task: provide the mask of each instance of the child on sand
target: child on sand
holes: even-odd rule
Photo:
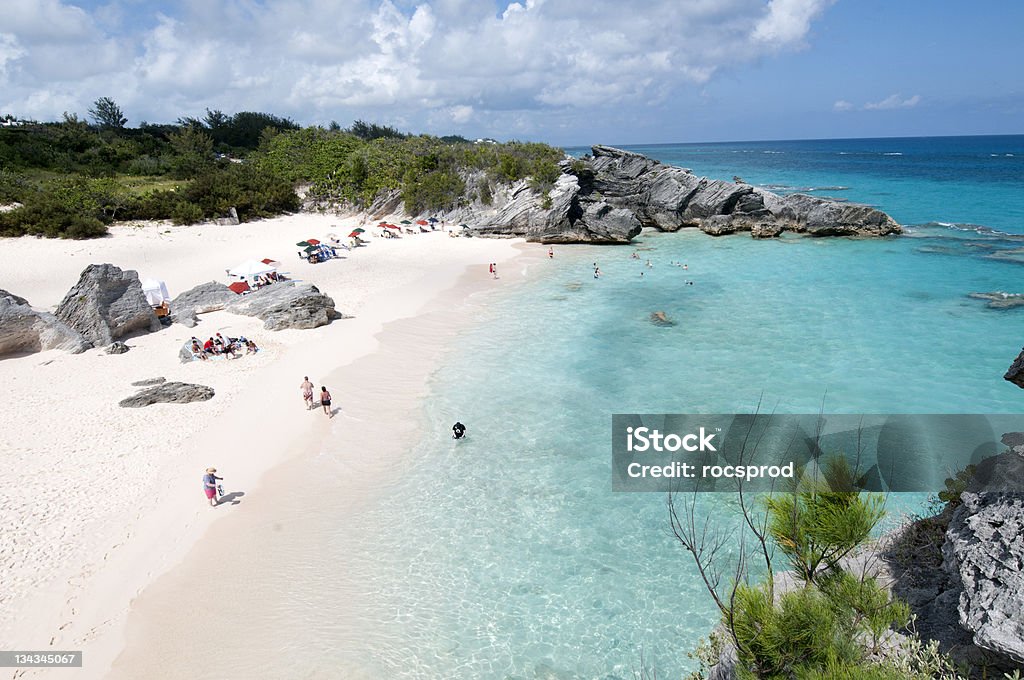
[[[308,376],[304,376],[304,382],[300,384],[304,400],[307,406],[307,410],[313,409],[313,395],[314,385],[309,380]]]
[[[321,398],[320,402],[324,410],[324,413],[330,417],[334,417],[331,411],[331,396],[326,387],[327,386],[322,386]]]

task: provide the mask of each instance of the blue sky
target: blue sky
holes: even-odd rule
[[[202,115],[205,109],[270,111],[305,124],[370,120],[417,132],[541,140],[562,145],[653,143],[683,141],[1024,133],[1024,46],[1017,33],[1024,22],[1024,3],[903,0],[649,0],[639,3],[605,0],[529,0],[496,3],[468,0],[184,0],[178,2],[54,0],[7,0],[0,28],[0,113],[46,120],[68,111],[84,115],[96,97],[112,96],[134,124]]]

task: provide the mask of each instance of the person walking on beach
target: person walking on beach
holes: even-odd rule
[[[330,417],[334,417],[331,411],[331,395],[326,387],[327,386],[322,386],[321,398],[320,402],[324,410],[324,413]]]
[[[203,485],[205,494],[212,508],[218,505],[217,492],[217,481],[224,479],[216,475],[216,468],[211,467],[206,469],[206,473],[203,478]]]
[[[553,259],[554,254],[553,253],[553,248],[551,247],[549,247],[548,254],[549,259]]]
[[[307,410],[311,410],[313,407],[313,397],[314,385],[309,380],[308,376],[304,376],[304,382],[300,384],[304,400],[307,406]]]

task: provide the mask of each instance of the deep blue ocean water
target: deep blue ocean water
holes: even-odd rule
[[[642,235],[634,247],[555,247],[556,257],[501,272],[505,279],[526,279],[514,294],[490,298],[473,329],[460,338],[432,383],[426,414],[430,428],[411,457],[411,468],[376,505],[323,538],[323,562],[310,570],[330,573],[313,597],[317,609],[329,606],[335,581],[340,594],[358,588],[365,608],[358,631],[321,625],[311,634],[332,664],[367,668],[370,676],[398,678],[633,678],[643,661],[663,678],[679,677],[694,666],[685,654],[716,623],[716,613],[688,557],[670,536],[664,496],[611,492],[609,414],[620,412],[745,412],[762,403],[780,412],[1017,413],[1024,409],[1024,392],[1001,378],[1024,341],[1024,309],[996,311],[966,296],[973,291],[1024,292],[1024,210],[1024,137],[985,138],[856,140],[652,146],[632,148],[709,176],[730,179],[734,175],[783,192],[801,190],[875,205],[911,227],[906,237],[877,240],[786,238],[758,242],[745,235],[714,238],[695,231]],[[724,526],[736,519],[732,499],[714,494],[701,499],[700,510]],[[469,426],[470,439],[453,444],[448,429],[457,418]],[[893,499],[893,511],[920,509],[923,497]],[[664,311],[677,325],[659,328],[649,321],[651,311]],[[594,261],[605,276],[593,279]]]

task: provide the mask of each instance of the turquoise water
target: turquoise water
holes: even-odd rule
[[[1024,392],[1001,378],[1024,341],[1024,310],[994,311],[965,295],[972,291],[1022,291],[1024,239],[990,231],[1022,232],[1020,186],[986,187],[1001,208],[956,199],[965,187],[952,178],[908,178],[931,193],[946,185],[944,201],[919,205],[893,185],[893,207],[918,221],[983,225],[991,230],[921,225],[904,238],[872,241],[787,238],[763,243],[742,235],[714,239],[699,233],[645,234],[636,244],[641,260],[630,259],[631,247],[557,247],[554,261],[536,261],[523,271],[504,271],[505,278],[526,277],[525,283],[487,308],[475,329],[462,336],[433,382],[426,417],[433,424],[414,453],[411,468],[377,504],[326,538],[325,553],[345,565],[342,580],[361,585],[365,649],[346,651],[346,658],[393,678],[631,678],[643,660],[663,677],[677,677],[692,666],[685,653],[716,623],[715,611],[688,557],[670,535],[664,497],[658,494],[618,494],[610,492],[610,414],[618,412],[728,412],[770,408],[783,412],[1016,413],[1024,408]],[[737,154],[719,150],[721,169],[727,155],[769,158],[731,166],[749,181],[804,186],[849,186],[849,195],[874,197],[885,210],[884,179],[852,169],[841,173],[778,164],[781,154]],[[718,495],[701,498],[701,509],[724,525],[736,519],[730,498]],[[696,167],[689,147],[662,147],[662,157]],[[449,428],[457,418],[469,426],[470,439],[452,443]],[[677,325],[659,328],[648,321],[651,311],[664,311]],[[1018,137],[999,147],[1024,157]],[[605,274],[599,281],[591,277],[594,261]],[[911,144],[888,147],[910,154]],[[917,508],[918,496],[902,503]]]

